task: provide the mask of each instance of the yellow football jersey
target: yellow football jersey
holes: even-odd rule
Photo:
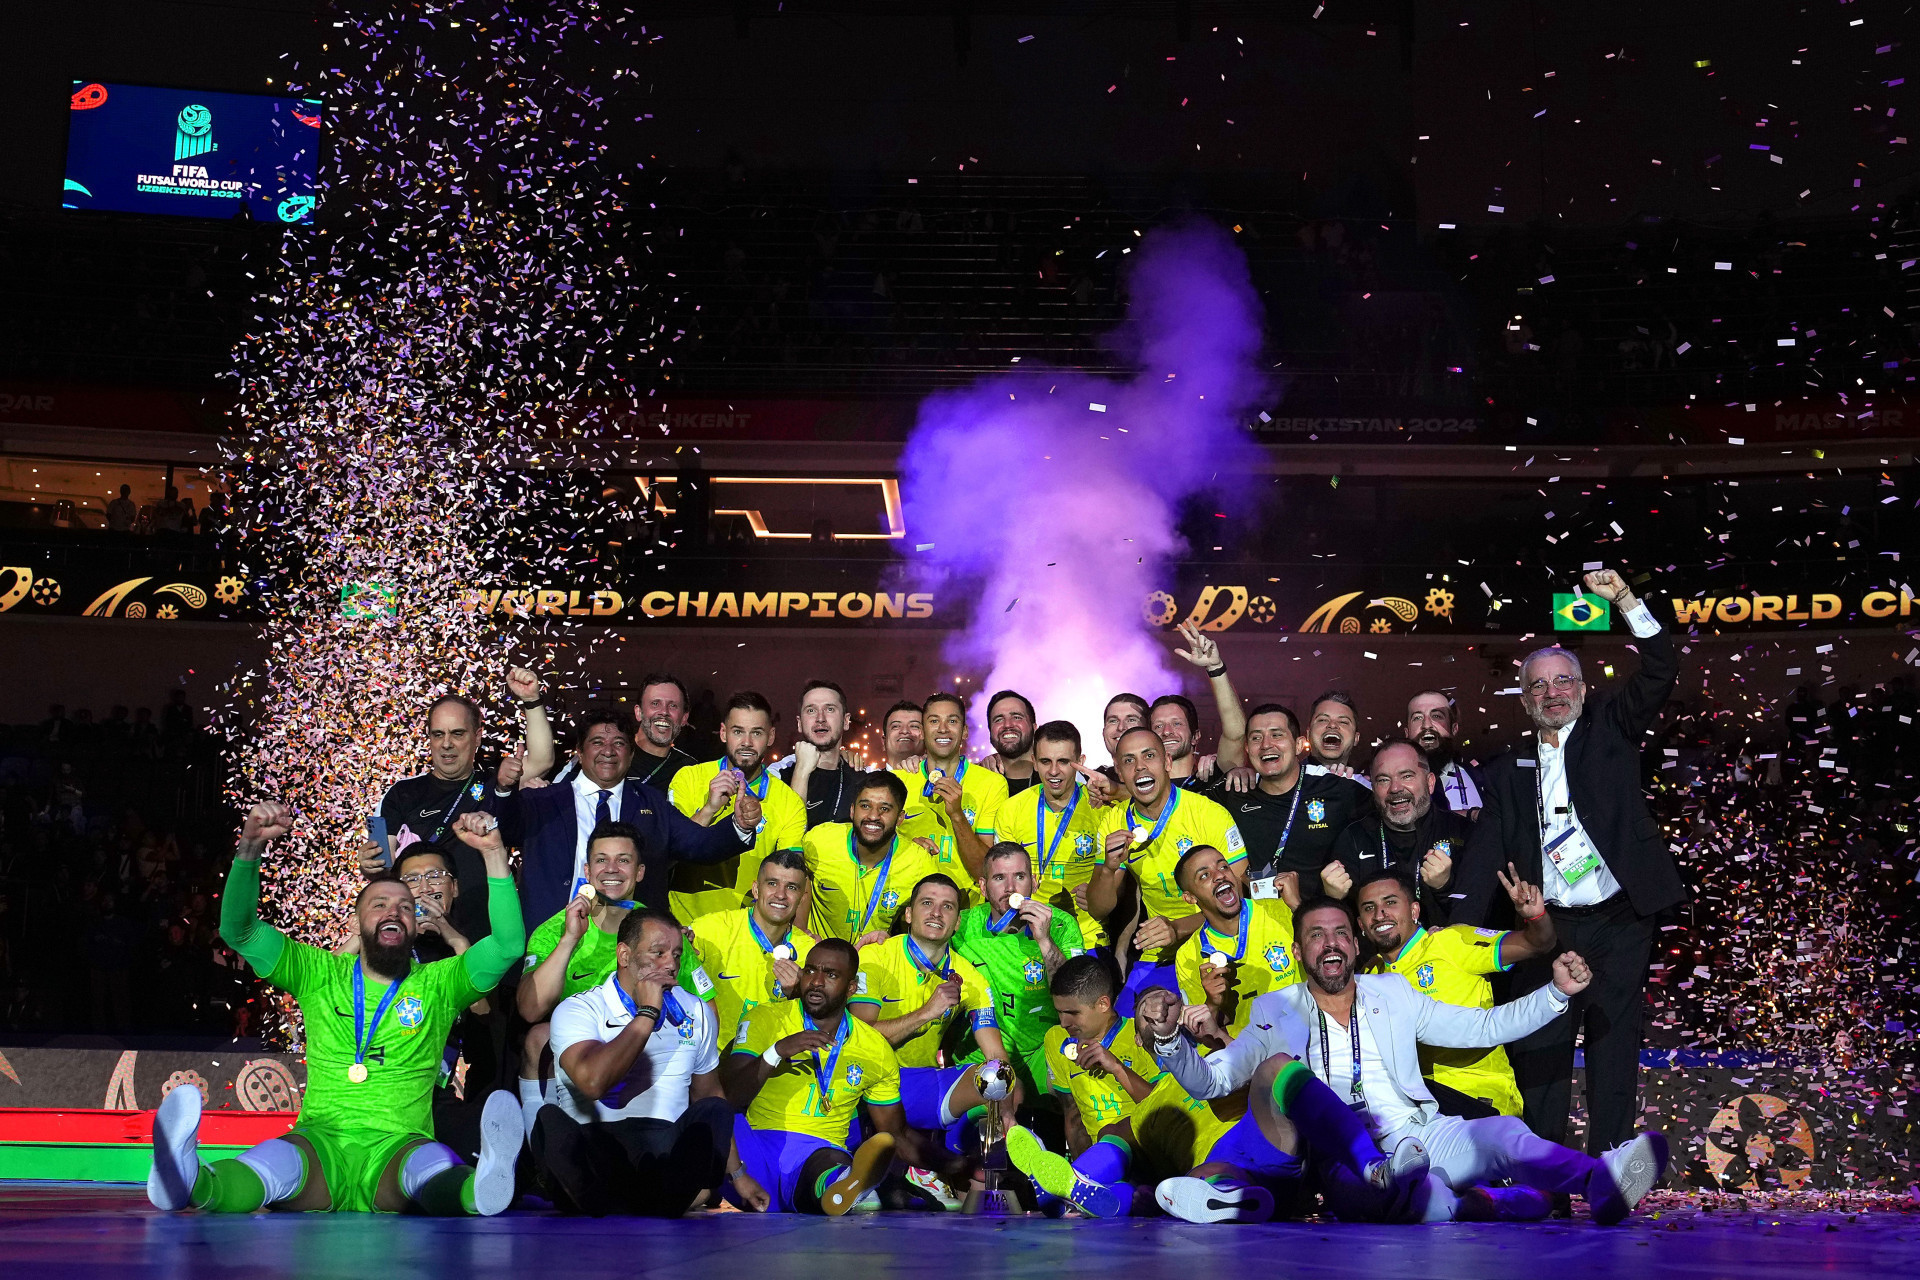
[[[927,875],[945,871],[923,847],[897,833],[890,853],[879,866],[868,868],[857,859],[853,825],[846,822],[817,825],[805,835],[803,847],[811,876],[812,892],[808,930],[815,938],[838,937],[852,942],[866,932],[888,929],[916,883]]]
[[[862,1099],[876,1106],[900,1102],[899,1064],[889,1043],[870,1026],[844,1010],[834,1045],[789,1061],[769,1078],[745,1111],[750,1126],[760,1131],[784,1131],[809,1135],[837,1146],[846,1146],[853,1116]],[[733,1053],[759,1056],[780,1040],[813,1025],[799,1001],[782,1001],[758,1006],[741,1021],[733,1039]]]
[[[775,987],[772,947],[780,944],[760,934],[749,907],[732,911],[711,913],[692,921],[693,943],[703,969],[715,981],[714,1005],[720,1041],[730,1042],[742,1017],[759,1005],[788,998]],[[791,926],[783,942],[794,951],[793,961],[802,966],[816,939],[796,926]]]
[[[1419,929],[1391,961],[1382,956],[1373,963],[1374,970],[1398,972],[1421,993],[1444,1003],[1487,1010],[1496,1004],[1486,975],[1510,968],[1501,955],[1508,933],[1459,925],[1435,930]],[[1523,1106],[1507,1055],[1501,1045],[1484,1050],[1435,1048],[1423,1044],[1418,1047],[1423,1074],[1456,1090],[1489,1103],[1503,1115],[1520,1116]]]
[[[1191,1005],[1206,1003],[1200,972],[1209,955],[1222,952],[1229,960],[1230,985],[1222,1025],[1229,1034],[1237,1035],[1247,1027],[1253,998],[1301,980],[1293,949],[1294,936],[1290,909],[1278,899],[1244,900],[1237,930],[1218,934],[1207,923],[1180,945],[1175,962],[1177,979],[1183,1000]]]
[[[1147,1098],[1138,1103],[1110,1076],[1088,1072],[1062,1052],[1071,1037],[1062,1025],[1047,1031],[1044,1048],[1048,1088],[1072,1099],[1089,1140],[1097,1140],[1104,1128],[1123,1120],[1131,1120],[1137,1154],[1145,1161],[1131,1172],[1135,1181],[1181,1175],[1202,1164],[1214,1144],[1233,1126],[1233,1119],[1222,1119],[1209,1104],[1192,1098],[1135,1038],[1135,1023],[1130,1019],[1118,1019],[1103,1039],[1110,1052],[1153,1089]],[[1236,1106],[1243,1111],[1243,1095],[1234,1095]]]
[[[683,925],[714,912],[742,907],[756,879],[763,856],[777,849],[801,849],[806,831],[806,805],[792,789],[763,770],[757,782],[748,784],[762,804],[762,817],[753,846],[736,858],[717,863],[676,862],[671,873],[670,907]],[[676,773],[669,787],[670,800],[684,815],[693,816],[707,803],[709,785],[723,767],[722,760],[684,767]],[[713,822],[730,822],[735,800],[731,796]]]
[[[1149,836],[1145,844],[1130,845],[1127,862],[1137,881],[1146,915],[1178,920],[1197,913],[1197,908],[1185,900],[1173,874],[1181,856],[1198,844],[1217,848],[1230,864],[1243,864],[1246,854],[1243,838],[1228,812],[1218,803],[1192,791],[1173,787],[1158,820],[1150,820],[1136,813],[1131,802],[1112,803],[1102,810],[1097,844],[1103,851],[1108,834],[1128,828]],[[1168,947],[1147,958],[1154,963],[1173,963],[1176,949]]]
[[[941,965],[932,968],[910,935],[902,934],[861,949],[855,991],[849,1002],[876,1006],[883,1021],[911,1014],[925,1004],[934,986],[951,974],[961,979],[960,1003],[929,1023],[894,1051],[902,1067],[932,1067],[941,1065],[937,1057],[957,1016],[973,1029],[997,1026],[993,993],[979,970],[970,962],[949,949]]]
[[[1109,943],[1102,925],[1079,906],[1071,890],[1086,884],[1101,859],[1100,825],[1103,811],[1094,805],[1083,787],[1078,785],[1063,815],[1046,806],[1043,786],[1035,786],[1000,803],[993,822],[995,841],[1019,843],[1031,853],[1038,895],[1057,908],[1073,914],[1087,948]]]
[[[897,831],[901,838],[927,837],[939,848],[939,870],[953,877],[963,889],[970,887],[975,879],[961,861],[955,847],[953,831],[943,803],[924,794],[931,783],[931,765],[924,762],[918,770],[893,770],[908,787],[908,799]],[[963,759],[953,773],[962,790],[962,812],[972,827],[990,843],[995,840],[994,817],[1000,805],[1009,795],[1005,777]]]

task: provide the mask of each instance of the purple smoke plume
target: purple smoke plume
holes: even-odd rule
[[[1100,717],[1107,698],[1123,689],[1149,697],[1178,688],[1165,642],[1142,616],[1147,595],[1163,585],[1162,567],[1186,549],[1175,529],[1181,503],[1197,493],[1239,490],[1248,476],[1255,449],[1242,425],[1265,385],[1257,362],[1262,340],[1261,307],[1241,252],[1221,228],[1197,221],[1146,236],[1128,278],[1129,316],[1113,339],[1139,371],[1128,379],[1036,371],[998,377],[924,402],[904,457],[904,495],[912,541],[932,546],[915,556],[922,574],[954,586],[977,579],[982,587],[966,629],[949,643],[947,657],[967,669],[987,671],[983,691],[1014,687],[1036,702],[1041,719],[1069,718],[1081,729],[1091,759],[1101,758]],[[972,742],[981,745],[984,705],[975,705]]]

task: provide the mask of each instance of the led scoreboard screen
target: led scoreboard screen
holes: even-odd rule
[[[217,218],[235,217],[244,202],[254,221],[294,224],[312,223],[322,106],[315,100],[81,81],[72,82],[64,207]]]

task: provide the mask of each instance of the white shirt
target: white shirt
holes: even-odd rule
[[[577,887],[585,873],[585,861],[589,837],[596,826],[601,787],[582,772],[575,775],[570,784],[573,791],[577,833],[573,878],[573,884]],[[609,811],[611,820],[620,821],[624,786],[624,779],[610,788]]]
[[[1594,906],[1620,893],[1622,889],[1596,845],[1592,843],[1574,810],[1566,770],[1566,750],[1578,722],[1560,730],[1558,744],[1549,744],[1542,735],[1536,744],[1538,779],[1546,826],[1542,832],[1542,892],[1545,902],[1569,908]],[[1569,884],[1552,857],[1545,854],[1545,845],[1570,824],[1576,832],[1561,848],[1575,850],[1591,847],[1600,858],[1599,865],[1576,884]],[[1638,601],[1624,615],[1635,636],[1643,639],[1658,633],[1659,627],[1644,603]]]
[[[1363,1015],[1361,999],[1356,998],[1350,1017],[1357,1020],[1360,1033],[1361,1081],[1365,1099],[1364,1122],[1376,1140],[1424,1122],[1418,1107],[1402,1093],[1386,1066],[1367,1018]],[[1320,1075],[1343,1102],[1351,1100],[1352,1046],[1350,1030],[1328,1015],[1324,1020],[1328,1040],[1324,1073],[1319,1041],[1321,1018],[1313,1018],[1307,1060],[1315,1075]]]
[[[1469,812],[1484,807],[1484,803],[1475,783],[1467,771],[1456,762],[1449,762],[1439,773],[1439,784],[1446,796],[1449,809],[1464,816]]]
[[[602,984],[562,1001],[550,1018],[551,1044],[556,1064],[554,1103],[581,1123],[642,1118],[676,1121],[688,1109],[692,1076],[718,1070],[717,1021],[708,1003],[676,987],[677,1004],[687,1015],[687,1021],[677,1028],[662,1018],[627,1073],[595,1103],[578,1092],[559,1060],[570,1046],[586,1041],[611,1041],[632,1019],[617,989],[618,973]]]

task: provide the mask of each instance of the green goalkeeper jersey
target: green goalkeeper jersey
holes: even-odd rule
[[[573,950],[563,977],[560,999],[565,999],[603,984],[617,967],[617,933],[603,930],[597,922],[590,922]],[[567,913],[563,910],[533,929],[527,943],[523,972],[531,973],[553,954],[563,939]],[[678,974],[680,987],[710,1002],[715,998],[715,985],[702,966],[696,948],[690,943],[683,946]]]
[[[367,1078],[357,1083],[348,1076],[356,1059],[354,977],[358,957],[337,954],[292,939],[257,918],[259,874],[257,861],[235,860],[222,905],[222,935],[271,985],[291,993],[298,1002],[306,1028],[307,1085],[298,1120],[300,1127],[432,1135],[431,1100],[451,1026],[460,1013],[495,986],[519,954],[524,935],[513,881],[488,878],[488,902],[492,933],[459,956],[410,968],[376,1027],[373,1020],[390,985],[371,974],[364,974],[364,1023],[372,1030],[363,1059]]]
[[[1038,1051],[1048,1030],[1059,1023],[1049,991],[1049,979],[1038,944],[1023,929],[996,934],[989,930],[991,907],[981,903],[962,912],[951,943],[953,950],[983,971],[996,999],[995,1014],[1002,1036],[1011,1051],[1023,1057]],[[1051,940],[1065,959],[1084,953],[1083,936],[1073,915],[1052,907]]]

